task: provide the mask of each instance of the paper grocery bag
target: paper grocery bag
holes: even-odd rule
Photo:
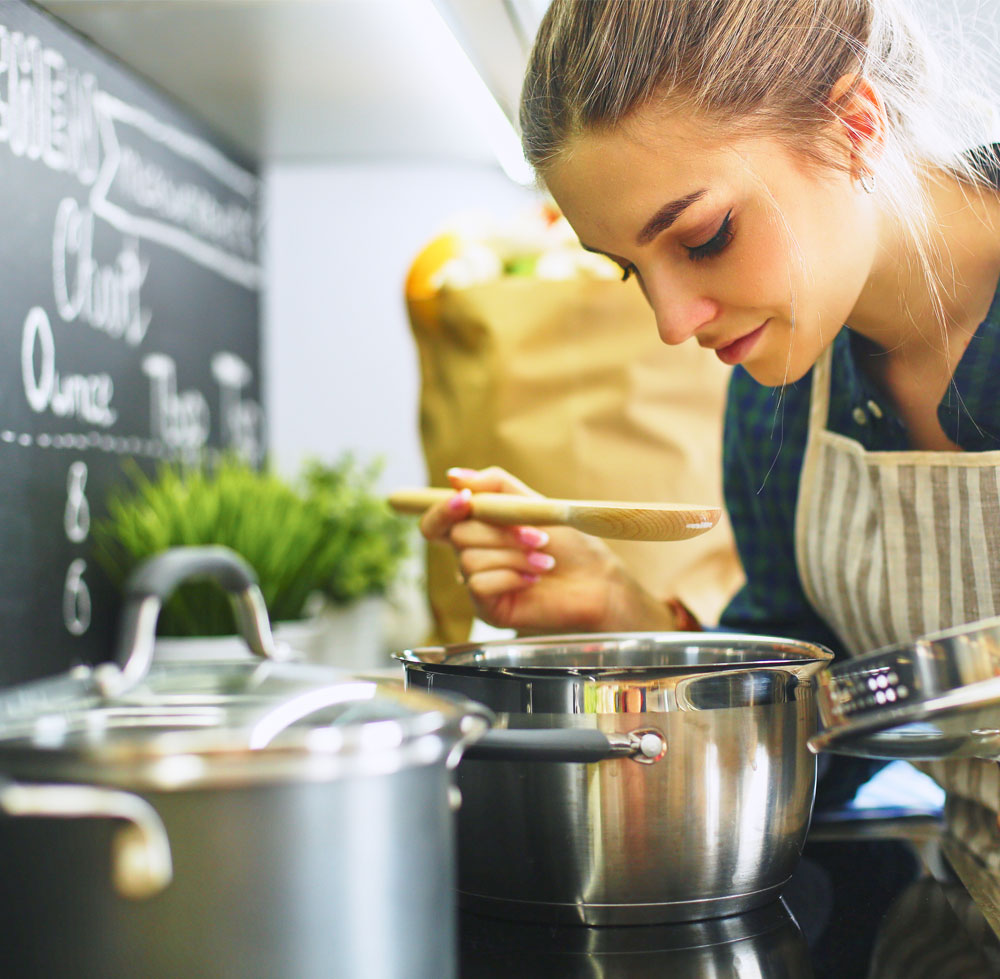
[[[533,278],[508,277],[407,302],[421,367],[420,429],[430,485],[447,486],[447,468],[502,466],[542,493],[553,497],[721,504],[721,455],[724,397],[729,369],[694,343],[669,348],[658,339],[652,312],[635,283],[603,280],[545,281]],[[650,592],[662,598],[679,597],[706,623],[713,623],[743,578],[726,518],[713,530],[689,541],[660,543],[617,541],[608,542]],[[427,582],[436,642],[461,642],[467,638],[475,613],[465,590],[456,580],[457,562],[451,548],[436,544],[428,547]]]

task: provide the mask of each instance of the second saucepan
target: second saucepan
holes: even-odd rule
[[[488,706],[497,716],[496,728],[467,750],[456,774],[464,801],[458,819],[460,904],[465,908],[502,917],[600,925],[683,921],[740,913],[774,900],[797,864],[810,821],[816,781],[816,760],[806,745],[816,726],[815,676],[833,657],[827,649],[810,643],[719,633],[635,633],[546,637],[416,649],[401,653],[408,687],[456,694]]]

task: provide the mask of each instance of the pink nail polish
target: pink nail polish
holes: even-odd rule
[[[555,565],[555,559],[552,555],[542,552],[531,552],[527,557],[527,563],[540,570],[547,571],[552,569]]]
[[[471,490],[466,488],[459,491],[448,501],[448,508],[453,511],[461,511],[465,509],[471,497]]]
[[[536,548],[545,546],[549,541],[549,535],[545,532],[539,529],[532,527],[517,527],[516,534],[520,542],[529,547]]]
[[[530,584],[539,581],[539,575],[525,573],[521,573],[520,578],[525,582]]]
[[[478,475],[478,471],[473,469],[458,467],[452,467],[447,470],[447,476],[462,479],[467,479],[472,478]]]

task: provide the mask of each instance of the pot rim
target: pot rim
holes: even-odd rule
[[[757,669],[788,670],[798,673],[819,671],[834,661],[834,653],[822,645],[801,640],[728,632],[618,632],[614,633],[572,633],[409,648],[393,655],[407,671],[414,669],[458,675],[596,679],[632,678],[636,679]],[[667,647],[686,648],[701,646],[735,649],[741,646],[771,649],[779,654],[751,659],[727,658],[700,663],[627,664],[561,665],[488,661],[491,653],[499,657],[533,649],[550,649],[561,645],[587,647],[588,652],[598,652],[594,647],[631,643],[654,643]]]

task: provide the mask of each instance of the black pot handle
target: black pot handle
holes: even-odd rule
[[[263,658],[281,659],[282,655],[273,638],[265,603],[252,568],[238,553],[223,546],[176,547],[147,559],[134,570],[126,582],[115,663],[102,665],[94,674],[103,696],[116,698],[139,683],[146,675],[152,662],[157,620],[163,605],[181,583],[194,579],[209,578],[226,590],[232,602],[238,631],[252,651]]]
[[[572,763],[591,763],[613,758],[627,757],[641,763],[649,764],[659,760],[666,752],[666,740],[662,733],[652,728],[641,729],[625,734],[612,733],[608,734],[593,728],[553,728],[549,729],[493,729],[465,748],[463,759],[499,761],[546,761]]]

